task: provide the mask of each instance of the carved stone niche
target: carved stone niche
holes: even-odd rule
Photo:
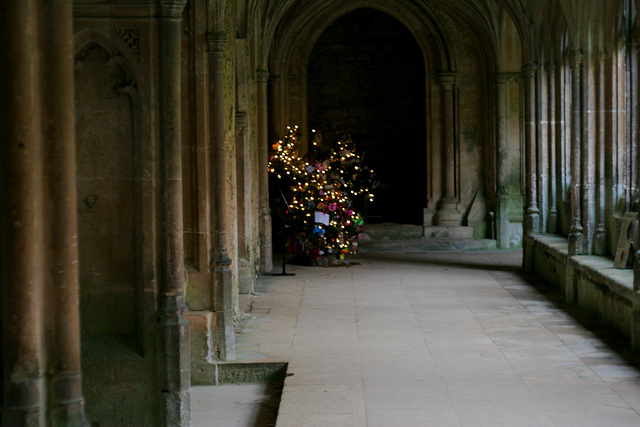
[[[116,334],[121,337],[130,335],[129,344],[135,352],[139,318],[138,305],[141,275],[141,218],[140,139],[138,130],[140,126],[138,93],[130,64],[123,58],[109,41],[92,32],[86,32],[79,37],[82,41],[75,54],[75,96],[78,209],[78,233],[81,306],[81,318],[84,334]]]

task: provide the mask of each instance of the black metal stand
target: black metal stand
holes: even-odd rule
[[[282,252],[282,273],[271,273],[271,276],[295,276],[295,273],[287,273],[286,270],[286,221],[284,218],[282,222],[281,230],[283,237]],[[288,212],[289,205],[284,195],[280,189],[277,190],[281,193],[280,194],[283,202],[285,206],[285,213]]]
[[[280,273],[271,273],[271,276],[295,276],[295,273],[287,273],[286,270],[286,258],[285,260],[286,254],[286,246],[282,244],[282,272]]]

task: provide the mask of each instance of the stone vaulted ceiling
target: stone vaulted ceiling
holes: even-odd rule
[[[549,47],[554,46],[570,49],[584,49],[605,50],[614,43],[624,29],[635,24],[635,2],[626,0],[399,0],[249,0],[246,22],[254,22],[257,37],[263,41],[262,50],[263,60],[288,38],[301,38],[310,43],[338,16],[360,7],[377,8],[393,16],[414,32],[430,27],[435,41],[445,47],[448,34],[440,32],[442,19],[449,19],[467,26],[485,49],[489,61],[498,60],[496,53],[500,38],[505,14],[512,20],[521,39],[523,60],[528,61],[543,60],[554,54]],[[620,22],[620,16],[627,16],[626,22]],[[439,49],[441,55],[449,55],[445,50]],[[448,62],[452,58],[442,58]]]

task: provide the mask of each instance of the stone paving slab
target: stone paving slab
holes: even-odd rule
[[[640,426],[640,358],[628,350],[627,340],[577,308],[563,304],[559,296],[540,283],[520,274],[521,251],[491,251],[487,252],[374,253],[359,255],[351,267],[286,267],[295,277],[262,277],[254,304],[269,308],[268,314],[256,313],[248,325],[265,333],[237,337],[239,343],[259,350],[252,358],[289,362],[277,423],[279,427],[326,426],[404,426]],[[266,340],[248,346],[243,340]]]

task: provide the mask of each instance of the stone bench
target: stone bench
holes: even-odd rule
[[[602,321],[618,330],[624,335],[630,338],[633,351],[640,351],[640,294],[633,289],[633,270],[614,268],[612,258],[592,255],[580,255],[568,256],[568,242],[565,237],[553,235],[532,235],[525,238],[524,263],[525,271],[550,282],[557,290],[563,294],[567,303],[574,303],[597,315]]]

